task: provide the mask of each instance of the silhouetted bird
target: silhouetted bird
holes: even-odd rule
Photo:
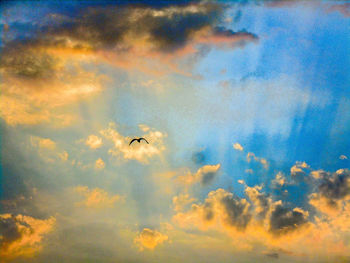
[[[141,137],[142,138],[135,139],[137,138],[132,139],[129,144],[129,146],[135,141],[139,142],[138,143],[142,142],[140,141],[143,140],[148,144],[149,144],[147,140],[146,139]]]

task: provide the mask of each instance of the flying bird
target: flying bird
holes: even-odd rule
[[[140,141],[143,140],[148,144],[149,144],[147,140],[146,139],[141,137],[141,138],[136,139],[138,138],[136,138],[132,139],[129,144],[129,146],[135,141],[139,142],[138,143],[142,142]]]

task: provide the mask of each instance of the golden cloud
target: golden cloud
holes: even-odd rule
[[[163,140],[167,135],[164,133],[151,129],[145,125],[141,126],[141,129],[145,130],[146,127],[147,133],[143,134],[142,137],[146,138],[149,144],[143,141],[140,143],[135,142],[131,145],[129,145],[132,138],[123,136],[116,130],[116,126],[114,123],[110,123],[108,128],[100,131],[100,134],[108,140],[112,141],[115,146],[108,151],[112,156],[121,157],[128,160],[133,159],[145,164],[149,162],[149,160],[155,156],[161,156],[163,151],[166,149],[164,145]]]
[[[262,164],[265,169],[268,169],[269,165],[266,159],[265,158],[257,157],[254,153],[250,152],[249,152],[246,157],[247,158],[247,162],[250,163],[252,159],[253,160]]]
[[[78,101],[95,95],[102,90],[102,86],[103,78],[92,72],[87,72],[82,69],[76,68],[76,70],[60,69],[46,78],[38,77],[28,79],[18,76],[9,75],[5,72],[3,75],[3,81],[1,86],[0,105],[0,114],[7,124],[12,125],[23,124],[30,125],[42,123],[49,123],[59,126],[64,126],[70,124],[76,117],[66,108]]]
[[[96,160],[95,164],[95,168],[98,169],[104,169],[105,167],[105,162],[100,158]]]
[[[31,142],[32,146],[37,147],[40,149],[56,150],[56,143],[50,139],[48,138],[43,138],[35,136],[31,136]]]
[[[296,164],[291,167],[290,171],[292,176],[295,176],[305,174],[304,168],[305,169],[307,169],[311,167],[305,162],[296,162]]]
[[[177,196],[174,196],[172,202],[173,200],[174,210],[177,212],[183,211],[185,207],[194,202],[195,200],[196,202],[196,198],[190,197],[190,195],[188,194],[181,194]]]
[[[80,202],[77,203],[78,206],[84,206],[90,208],[105,208],[112,207],[116,204],[114,203],[120,202],[124,200],[124,197],[119,195],[110,195],[104,190],[100,188],[95,188],[90,190],[87,186],[79,186],[74,189],[74,190],[81,195],[84,196],[84,200]]]
[[[138,236],[134,239],[134,243],[138,245],[140,251],[143,251],[145,248],[151,250],[156,249],[154,248],[160,244],[161,244],[167,240],[168,240],[168,236],[157,231],[158,230],[153,230],[148,228],[144,228]]]
[[[264,248],[270,251],[275,251],[274,255],[279,253],[312,258],[318,260],[327,255],[330,260],[349,256],[350,245],[347,241],[347,234],[350,230],[350,223],[348,219],[350,215],[350,196],[343,194],[341,199],[337,199],[337,206],[329,206],[327,198],[334,191],[338,193],[334,187],[340,188],[344,190],[343,186],[339,186],[339,180],[336,176],[343,176],[347,174],[347,170],[339,170],[338,173],[334,173],[332,181],[335,185],[326,184],[327,188],[321,183],[320,191],[310,196],[310,203],[317,209],[319,214],[311,222],[308,211],[298,207],[291,209],[281,201],[274,201],[271,196],[262,192],[262,186],[246,187],[245,192],[249,199],[240,198],[222,189],[210,192],[203,203],[192,204],[191,209],[177,209],[173,219],[175,225],[185,229],[191,229],[195,228],[210,233],[224,234],[232,239],[232,244],[239,250],[254,250]],[[183,199],[188,200],[189,196]]]
[[[6,261],[11,260],[18,257],[31,257],[42,250],[43,246],[42,241],[45,235],[46,235],[52,231],[54,227],[56,221],[54,217],[44,220],[34,218],[29,216],[22,215],[0,214],[0,225],[2,230],[0,237],[0,255],[2,259]]]
[[[286,178],[284,174],[282,172],[278,172],[275,177],[271,182],[272,187],[277,188],[283,187],[284,186],[288,183]]]
[[[245,149],[242,147],[243,146],[238,143],[234,143],[233,146],[233,148],[239,151],[243,151]]]
[[[44,138],[36,136],[30,136],[30,143],[33,148],[37,149],[38,154],[41,158],[47,162],[53,163],[54,162],[58,160],[65,161],[67,161],[69,156],[67,152],[63,150],[63,151],[57,146],[56,142],[48,138]]]
[[[95,135],[91,135],[86,139],[85,144],[88,146],[92,149],[96,149],[102,146],[102,138],[99,137]]]
[[[176,181],[184,185],[189,186],[195,183],[200,182],[201,182],[201,184],[205,185],[209,183],[214,179],[217,174],[217,173],[221,166],[222,165],[219,164],[215,165],[206,165],[198,169],[196,173],[192,174],[189,170],[183,175],[178,176],[176,177]]]

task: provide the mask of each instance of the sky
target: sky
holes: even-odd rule
[[[350,261],[350,1],[255,1],[251,0],[231,1],[73,1],[2,1],[0,5],[0,133],[1,137],[0,212],[0,262],[276,262],[345,263]],[[149,144],[144,141],[129,144],[132,138],[145,137]]]

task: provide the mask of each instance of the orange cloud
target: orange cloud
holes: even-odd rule
[[[91,135],[86,139],[85,144],[91,148],[92,149],[96,149],[102,146],[102,139],[99,137],[95,135]]]
[[[105,168],[105,164],[103,160],[100,158],[96,160],[95,164],[95,168],[98,169],[104,169]]]
[[[145,248],[151,250],[156,249],[154,248],[160,244],[161,244],[167,240],[168,240],[168,236],[157,231],[158,230],[153,230],[148,228],[144,228],[138,236],[134,239],[134,243],[138,245],[140,251],[143,251]]]
[[[243,151],[245,149],[238,143],[234,143],[233,146],[233,148],[239,151]]]
[[[195,183],[200,182],[204,185],[210,183],[215,177],[217,173],[221,166],[222,165],[219,164],[215,165],[206,165],[198,169],[196,173],[192,174],[189,170],[183,175],[177,176],[176,181],[184,185],[190,186],[191,185]]]
[[[305,169],[307,169],[311,167],[305,162],[296,162],[296,164],[295,165],[291,167],[290,171],[292,176],[295,176],[305,174],[304,168]]]
[[[276,178],[271,181],[271,183],[272,187],[279,188],[284,186],[289,183],[287,181],[287,180],[284,174],[280,172],[278,172],[275,177]]]
[[[110,195],[105,191],[104,190],[99,188],[95,188],[91,190],[86,186],[79,186],[74,189],[74,190],[81,195],[85,197],[83,201],[77,203],[78,206],[85,206],[89,208],[105,208],[112,207],[114,206],[116,202],[124,201],[124,197],[123,197],[119,195]]]
[[[42,123],[50,123],[57,126],[64,126],[70,124],[75,117],[70,111],[65,108],[82,99],[85,99],[99,93],[102,89],[102,77],[98,76],[94,73],[90,72],[86,72],[79,68],[75,72],[65,69],[58,71],[49,78],[35,78],[31,79],[9,75],[6,73],[3,74],[3,81],[1,87],[1,93],[0,116],[10,125],[16,125],[21,124],[32,125]]]
[[[298,207],[291,209],[281,201],[274,201],[270,195],[261,192],[262,187],[258,186],[245,188],[245,192],[249,200],[237,197],[222,189],[210,192],[203,203],[192,204],[191,209],[177,209],[172,221],[181,228],[188,229],[196,228],[209,233],[225,234],[232,239],[232,245],[239,250],[255,250],[264,248],[268,251],[272,251],[276,254],[286,254],[298,257],[307,257],[313,260],[319,260],[326,255],[330,261],[349,256],[350,246],[347,241],[347,234],[350,230],[350,196],[344,195],[338,202],[337,206],[330,206],[324,193],[331,194],[332,185],[326,184],[330,189],[324,187],[321,182],[321,191],[310,196],[310,204],[314,206],[318,212],[317,216],[310,220],[308,211]],[[347,174],[347,170],[339,170],[331,179],[335,187],[340,187],[336,177]]]
[[[45,235],[46,235],[52,231],[54,227],[56,221],[54,217],[44,220],[34,218],[29,216],[21,215],[2,214],[0,217],[0,223],[1,227],[4,231],[0,235],[0,255],[2,259],[6,261],[11,260],[18,257],[31,257],[42,250],[43,246],[42,241]]]
[[[246,157],[248,163],[252,161],[250,160],[253,160],[262,164],[265,169],[268,169],[269,165],[266,159],[259,157],[257,157],[254,153],[250,152],[249,152]]]
[[[196,198],[190,197],[189,194],[181,194],[177,196],[174,196],[172,202],[173,200],[174,210],[177,212],[183,211],[185,207],[194,202],[195,200],[196,202]]]
[[[50,139],[48,138],[43,138],[35,136],[31,136],[31,141],[32,145],[41,149],[55,150],[56,148],[56,143]]]

